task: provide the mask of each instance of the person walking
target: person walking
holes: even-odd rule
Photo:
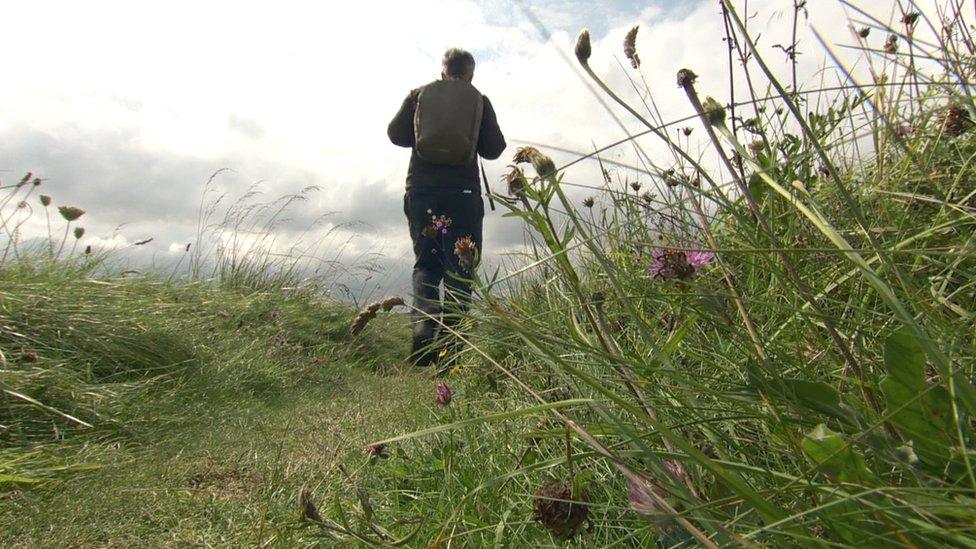
[[[412,149],[407,175],[404,208],[415,258],[412,275],[413,305],[411,360],[415,365],[428,366],[437,360],[438,326],[454,328],[469,304],[471,292],[470,280],[482,250],[482,227],[484,204],[480,189],[478,157],[495,160],[505,151],[506,143],[490,101],[472,85],[476,62],[469,52],[453,47],[443,55],[441,79],[410,91],[388,127],[388,138],[395,145]],[[445,288],[442,300],[441,283]]]

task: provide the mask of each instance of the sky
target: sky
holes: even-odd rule
[[[278,247],[301,237],[314,243],[313,251],[343,264],[347,286],[393,294],[406,288],[412,258],[402,208],[403,188],[409,152],[389,144],[384,129],[408,91],[439,76],[441,53],[453,45],[471,50],[479,62],[474,84],[491,99],[510,147],[499,160],[485,163],[496,191],[505,187],[499,180],[518,145],[530,141],[584,152],[625,135],[559,52],[571,57],[576,34],[586,26],[593,32],[593,69],[632,101],[637,100],[622,64],[622,38],[631,25],[640,24],[637,44],[647,84],[667,119],[691,113],[675,81],[676,70],[687,67],[699,74],[700,89],[728,101],[726,58],[717,1],[441,0],[330,2],[171,1],[167,2],[33,0],[29,2],[4,2],[5,23],[0,42],[5,58],[0,96],[0,181],[9,182],[30,171],[44,180],[42,189],[58,203],[84,207],[85,242],[99,249],[118,249],[117,255],[137,266],[173,264],[197,234],[200,204],[225,193],[224,205],[252,190],[261,193],[253,200],[270,200],[312,186],[318,187],[276,227]],[[800,33],[800,75],[811,80],[826,61],[808,29],[817,28],[836,44],[852,43],[845,10],[835,0],[812,0]],[[751,26],[763,35],[760,46],[784,75],[789,67],[775,43],[788,43],[791,0],[750,0]],[[489,260],[520,249],[523,227],[500,211],[487,212],[484,247]],[[566,180],[599,184],[599,170],[591,163],[574,166],[565,174]],[[865,0],[857,4],[887,22],[893,9],[892,0]],[[635,162],[629,149],[623,148],[607,155],[624,163]],[[26,232],[44,230],[42,214],[25,223]],[[570,161],[573,155],[552,152],[557,162]],[[618,110],[632,132],[640,127]],[[149,238],[154,241],[137,248],[132,243]],[[361,268],[366,261],[377,267],[368,273]],[[208,178],[221,171],[205,194]]]

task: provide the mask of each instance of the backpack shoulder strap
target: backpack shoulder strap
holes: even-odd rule
[[[493,211],[495,210],[495,206],[492,192],[490,188],[483,163],[483,161],[479,158],[480,171],[485,188],[491,210]]]

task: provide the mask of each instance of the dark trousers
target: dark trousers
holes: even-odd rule
[[[426,315],[432,316],[449,327],[456,323],[470,301],[471,290],[470,279],[475,265],[464,261],[455,252],[455,242],[468,235],[475,242],[478,258],[481,250],[484,207],[481,195],[476,191],[453,188],[410,187],[404,195],[404,212],[407,218],[415,259],[412,276],[412,287],[415,308],[423,312],[414,312],[412,353],[415,357],[434,340],[438,323]],[[438,227],[437,220],[444,224],[442,216],[451,222],[447,227]],[[442,301],[440,286],[443,281],[445,293]]]

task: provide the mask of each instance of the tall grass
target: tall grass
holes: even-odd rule
[[[143,417],[147,400],[192,401],[201,396],[225,398],[235,394],[266,394],[282,389],[317,363],[347,336],[347,311],[332,298],[346,263],[345,244],[321,228],[327,213],[296,232],[289,216],[316,188],[309,188],[264,203],[254,187],[235,200],[217,191],[218,170],[204,186],[196,235],[173,263],[133,269],[130,253],[153,240],[138,241],[122,249],[101,249],[86,242],[86,212],[78,206],[57,204],[56,196],[41,194],[47,182],[31,173],[0,190],[0,246],[4,247],[0,268],[0,489],[32,483],[78,468],[79,457],[65,460],[51,445],[68,439],[100,443],[167,423],[162,417]],[[303,365],[291,363],[297,356],[307,359]]]
[[[579,536],[585,544],[923,546],[976,544],[973,437],[976,291],[976,204],[973,82],[976,50],[959,1],[944,2],[931,21],[908,2],[889,25],[851,5],[853,38],[871,81],[862,82],[830,44],[823,47],[836,63],[838,84],[799,90],[795,67],[796,43],[783,49],[795,63],[785,79],[769,67],[734,2],[721,1],[729,49],[731,82],[747,81],[747,98],[700,98],[693,66],[676,74],[696,118],[668,123],[638,67],[627,69],[644,103],[630,106],[589,67],[590,36],[584,31],[576,45],[577,60],[592,80],[667,146],[671,159],[664,162],[636,152],[651,175],[650,189],[616,179],[605,164],[603,185],[589,185],[593,195],[580,202],[579,186],[537,148],[520,149],[514,163],[530,164],[536,175],[526,179],[518,167],[509,176],[519,190],[509,212],[528,226],[532,251],[525,267],[506,277],[478,281],[484,307],[472,315],[481,323],[477,334],[460,334],[471,363],[491,368],[494,375],[469,368],[468,403],[439,428],[386,441],[434,435],[428,457],[444,464],[444,472],[384,479],[413,494],[409,502],[397,490],[388,496],[400,513],[418,515],[449,500],[451,508],[434,513],[435,543],[537,545],[550,534],[528,520],[530,506],[554,539]],[[565,500],[561,513],[543,513],[552,480],[568,487],[560,497],[586,508],[598,527],[588,534]],[[702,151],[671,135],[680,123],[704,138]],[[818,6],[795,1],[794,18]],[[488,425],[524,416],[522,424]],[[624,55],[638,53],[629,38]]]

